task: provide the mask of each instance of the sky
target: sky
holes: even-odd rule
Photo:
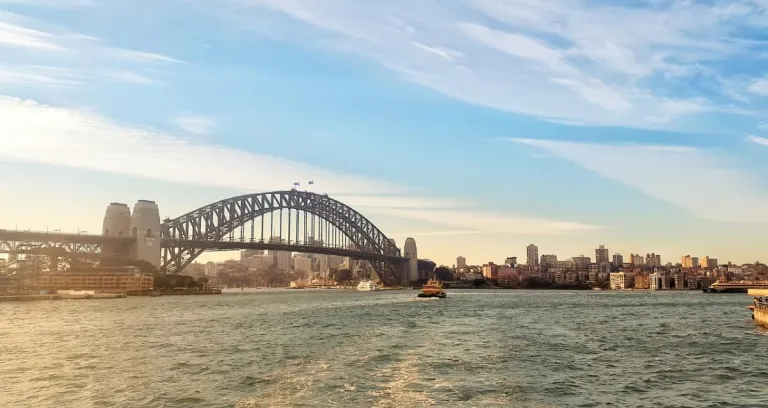
[[[315,181],[315,189],[351,205],[402,246],[408,236],[416,239],[419,256],[450,266],[460,254],[473,264],[525,256],[525,245],[538,244],[540,254],[591,255],[599,244],[622,254],[660,252],[663,262],[678,262],[684,254],[740,263],[767,260],[768,179],[768,0],[394,0],[383,2],[348,0],[0,0],[0,169],[3,173],[0,228],[98,232],[108,202],[157,201],[163,218],[177,216],[209,203],[240,194],[289,189],[296,182]]]

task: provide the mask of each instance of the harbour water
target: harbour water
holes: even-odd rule
[[[753,324],[745,307],[752,299],[745,295],[709,295],[698,292],[654,293],[450,290],[448,299],[417,299],[415,291],[370,292],[265,290],[260,292],[216,296],[140,297],[112,300],[46,301],[0,303],[0,407],[276,407],[285,406],[416,407],[605,407],[768,407],[768,332]]]

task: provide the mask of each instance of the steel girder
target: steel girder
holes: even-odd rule
[[[103,252],[125,255],[129,254],[134,242],[132,238],[103,237],[105,236],[75,234],[0,230],[0,253],[66,255],[79,254],[83,256],[95,256],[105,253]]]
[[[356,246],[357,250],[369,257],[373,254],[382,256],[381,261],[372,261],[371,263],[383,281],[388,284],[398,283],[395,269],[389,257],[400,257],[400,250],[371,222],[361,214],[350,207],[325,195],[293,190],[288,190],[239,196],[227,199],[205,206],[172,220],[166,220],[162,226],[162,235],[164,242],[162,269],[167,273],[178,273],[191,263],[195,258],[205,251],[205,248],[197,248],[186,245],[174,245],[180,241],[220,241],[226,235],[250,221],[280,209],[297,210],[314,214],[327,221],[344,234]]]
[[[55,250],[62,253],[81,253],[95,255],[101,252],[101,243],[84,243],[72,242],[50,241],[38,240],[40,241],[20,241],[0,240],[0,253],[11,253],[26,254],[47,252],[51,250]]]

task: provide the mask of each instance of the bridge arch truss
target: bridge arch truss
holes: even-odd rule
[[[222,200],[197,209],[177,218],[165,220],[162,224],[163,255],[161,269],[166,273],[176,274],[192,263],[196,258],[206,250],[205,242],[218,242],[233,234],[236,229],[241,228],[242,237],[249,221],[251,227],[250,242],[254,241],[255,220],[261,218],[261,242],[265,242],[264,237],[264,220],[267,215],[283,210],[295,211],[316,216],[331,225],[342,234],[354,248],[360,259],[365,259],[369,261],[381,279],[387,284],[398,284],[399,280],[396,272],[398,261],[402,259],[400,251],[386,235],[369,220],[351,207],[326,195],[294,190],[288,190],[244,195]],[[318,249],[305,240],[303,244],[307,250],[302,252],[314,252]],[[289,238],[292,227],[288,227]],[[270,217],[270,231],[273,225]],[[297,235],[296,244],[300,243]]]

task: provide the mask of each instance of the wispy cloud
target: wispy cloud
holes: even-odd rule
[[[81,7],[84,6],[93,6],[97,4],[96,0],[0,0],[0,5],[14,5],[39,6],[57,8]]]
[[[23,15],[0,10],[0,50],[3,54],[1,82],[38,88],[69,86],[86,86],[94,80],[107,80],[135,84],[156,84],[158,80],[137,71],[136,67],[161,64],[183,63],[183,61],[164,55],[144,51],[130,50],[112,46],[106,42],[94,37]],[[69,1],[58,6],[86,6],[87,2]],[[18,3],[46,6],[56,6],[45,1],[25,2]],[[73,76],[79,77],[73,81]]]
[[[767,146],[768,146],[768,138],[752,135],[748,135],[747,138],[749,141],[760,145]]]
[[[128,61],[141,62],[170,63],[183,63],[185,62],[168,56],[153,53],[121,49],[113,49],[111,52],[114,57]]]
[[[764,78],[753,82],[748,89],[751,93],[762,95],[768,95],[768,79]]]
[[[53,36],[48,33],[0,21],[0,46],[15,47],[22,48],[39,49],[53,51],[63,51],[65,48],[54,43]]]
[[[184,131],[188,133],[200,136],[204,136],[210,134],[216,123],[215,119],[207,116],[199,115],[185,114],[171,119],[171,122]]]
[[[159,83],[159,81],[133,71],[125,70],[115,70],[113,71],[105,71],[101,72],[101,76],[107,79],[118,82],[124,83],[146,85],[155,84]]]
[[[40,66],[31,66],[9,67],[0,66],[0,85],[17,85],[37,87],[54,87],[61,88],[65,87],[69,88],[82,86],[87,83],[87,77],[66,69]]]
[[[224,187],[250,192],[289,189],[295,180],[322,180],[323,191],[343,197],[346,204],[363,206],[369,212],[445,225],[447,229],[482,231],[514,231],[536,234],[555,234],[594,229],[592,225],[504,214],[486,214],[473,204],[437,197],[427,199],[414,191],[415,186],[404,187],[396,183],[333,171],[288,159],[228,148],[213,144],[197,143],[149,129],[121,125],[95,114],[72,109],[48,106],[29,100],[0,96],[0,157],[20,161],[82,168],[97,171],[125,174],[179,183]]]
[[[728,97],[737,93],[724,87],[705,92],[695,82],[747,72],[722,71],[722,62],[737,58],[743,61],[755,60],[768,49],[765,43],[745,40],[747,31],[768,28],[764,5],[755,0],[735,0],[727,6],[695,2],[635,2],[628,4],[566,0],[477,0],[432,2],[415,4],[409,1],[363,2],[352,0],[230,0],[232,10],[237,10],[241,22],[247,19],[249,5],[260,32],[265,9],[282,14],[330,34],[316,44],[339,51],[355,53],[374,60],[408,80],[469,102],[565,123],[661,128],[685,126],[681,118],[710,113],[725,114],[745,114],[753,110],[748,106],[734,107],[724,103],[725,98],[740,104],[749,104],[749,99]],[[317,37],[291,24],[273,24],[270,29],[273,36],[311,40]]]
[[[719,221],[742,222],[768,222],[768,213],[764,210],[768,204],[768,194],[759,188],[760,183],[747,172],[739,169],[734,162],[729,162],[726,156],[718,152],[686,146],[669,146],[626,144],[603,144],[534,139],[509,139],[515,143],[528,145],[544,151],[551,155],[571,162],[604,177],[637,189],[655,198],[675,205],[703,218]],[[716,197],[704,197],[691,193],[692,186],[707,186],[718,193]]]

